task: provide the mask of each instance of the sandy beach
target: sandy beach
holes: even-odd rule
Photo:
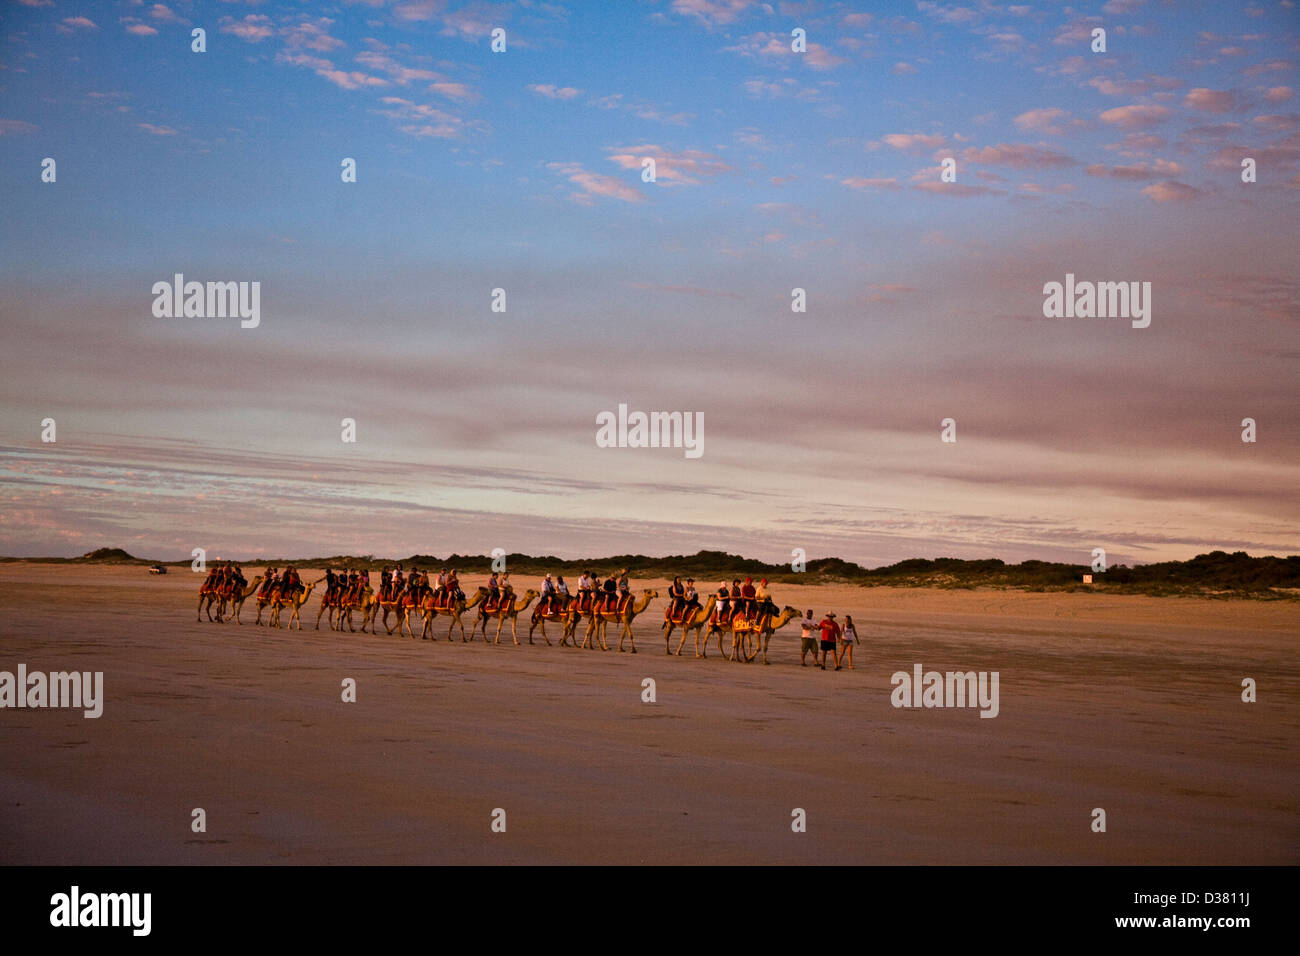
[[[0,669],[103,671],[103,717],[86,720],[79,710],[0,710],[0,860],[8,864],[471,863],[1295,864],[1299,862],[1300,672],[1295,653],[1300,616],[1297,603],[1071,594],[806,586],[775,589],[777,603],[854,615],[861,640],[853,672],[800,668],[797,625],[786,626],[773,640],[770,666],[725,662],[713,642],[706,658],[664,656],[661,596],[635,625],[638,654],[526,645],[501,644],[447,642],[442,622],[433,641],[312,630],[320,593],[312,594],[302,632],[251,626],[257,609],[245,606],[242,626],[194,622],[199,576],[180,568],[158,578],[135,566],[0,564]],[[983,720],[975,708],[893,708],[890,676],[917,664],[927,669],[999,672],[1000,714]],[[1258,682],[1258,703],[1242,703],[1244,677]],[[1090,830],[1095,807],[1106,809],[1107,833]],[[191,832],[191,810],[206,811],[207,832]],[[343,679],[357,681],[356,703],[341,701]],[[795,808],[806,811],[807,831],[790,829]],[[641,701],[646,677],[655,680],[656,702]],[[505,810],[506,833],[491,831],[496,808]]]

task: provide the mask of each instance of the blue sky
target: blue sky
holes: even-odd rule
[[[1299,47],[1295,3],[759,3],[731,0],[606,3],[29,3],[6,3],[0,59],[0,302],[8,339],[0,459],[12,506],[0,526],[0,552],[73,554],[106,543],[165,557],[212,537],[243,553],[468,551],[673,552],[720,546],[773,559],[795,546],[872,563],[940,554],[1070,558],[1101,544],[1130,561],[1186,556],[1217,546],[1294,554],[1300,433],[1295,410],[1300,115],[1293,88]],[[708,448],[703,459],[594,446],[594,415],[618,406],[704,411]],[[1153,325],[1042,319],[1042,287],[1070,272],[1095,279],[1153,282]],[[262,325],[154,319],[148,288],[180,271],[189,278],[261,281]],[[339,446],[341,416],[359,419],[359,444]],[[958,445],[939,445],[939,420],[959,419]],[[1246,414],[1262,422],[1256,446],[1238,440]],[[59,443],[42,445],[37,422],[58,418]],[[808,290],[808,314],[789,312],[794,286]],[[487,310],[494,287],[508,290],[507,314]],[[1258,160],[1258,183],[1239,181],[1244,155]],[[340,182],[341,158],[357,159],[358,183]],[[44,156],[57,159],[58,183],[39,182]],[[957,160],[957,183],[939,181],[942,158]],[[207,53],[190,52],[192,28],[207,30]],[[1091,52],[1091,29],[1107,29],[1107,52]],[[641,182],[643,157],[657,160],[658,182]],[[507,30],[507,52],[492,53],[489,32]],[[806,30],[807,52],[790,51],[792,29]]]

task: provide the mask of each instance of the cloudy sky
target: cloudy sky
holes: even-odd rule
[[[517,551],[573,556],[718,548],[781,561],[795,548],[876,565],[919,555],[1087,561],[1094,546],[1127,563],[1189,557],[1210,549],[1300,554],[1300,278],[1296,254],[1300,220],[1300,15],[1292,1],[1115,0],[1079,4],[689,0],[602,2],[87,3],[5,0],[0,15],[0,313],[4,337],[0,442],[0,554],[68,555],[114,545],[148,557],[180,558],[199,545],[224,556]],[[188,279],[261,282],[261,326],[244,330],[237,319],[154,317],[152,286],[180,272]],[[1043,318],[1043,286],[1073,273],[1081,280],[1151,282],[1151,327],[1121,319]],[[703,413],[705,451],[596,447],[596,415],[618,408]],[[807,312],[791,312],[791,289],[806,289]],[[340,181],[343,158],[356,159],[357,183]],[[942,419],[956,419],[957,442],[940,441]],[[356,419],[356,443],[341,441],[341,419]],[[1241,182],[1244,157],[1256,160],[1257,183]],[[191,52],[193,28],[206,30],[206,53]],[[1240,440],[1246,417],[1257,421],[1258,442]],[[44,158],[56,160],[56,183],[40,181]],[[506,289],[506,313],[490,310],[494,288]],[[44,418],[56,419],[56,442],[40,441]],[[1091,50],[1095,27],[1106,29],[1106,53]],[[946,157],[956,161],[956,182],[939,178]],[[656,182],[642,181],[643,159],[655,159]]]

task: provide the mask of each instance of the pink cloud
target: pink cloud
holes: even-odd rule
[[[1016,126],[1023,130],[1036,130],[1052,135],[1057,135],[1063,131],[1063,121],[1069,118],[1068,112],[1059,108],[1039,108],[1027,111],[1015,117],[1013,121]]]
[[[223,19],[220,28],[221,32],[230,33],[250,43],[257,43],[272,36],[274,32],[270,18],[263,15],[250,14],[238,21],[228,18]]]
[[[1172,181],[1164,181],[1144,188],[1141,192],[1157,202],[1179,202],[1193,200],[1202,196],[1203,192],[1183,183]]]
[[[1293,92],[1292,87],[1286,86],[1280,86],[1267,89],[1263,95],[1265,101],[1271,103],[1279,103],[1287,101],[1292,98]]]
[[[158,31],[147,24],[137,22],[128,24],[125,28],[125,32],[132,35],[141,36],[150,36],[157,35]]]
[[[1108,167],[1103,164],[1089,165],[1085,171],[1090,176],[1106,176],[1117,179],[1135,181],[1149,180],[1180,175],[1185,171],[1178,163],[1157,158],[1151,163],[1143,163]]]
[[[1183,102],[1186,107],[1212,113],[1224,113],[1232,111],[1237,105],[1237,95],[1231,91],[1223,90],[1213,90],[1206,88],[1192,88],[1186,95]]]
[[[912,188],[932,194],[955,198],[970,198],[985,195],[1000,195],[1002,191],[986,186],[974,186],[955,183],[926,182],[916,184]]]
[[[946,138],[941,135],[933,134],[895,134],[888,134],[882,138],[882,142],[897,150],[911,150],[919,148],[928,149],[937,149],[946,142]]]
[[[66,27],[73,29],[97,29],[97,25],[89,19],[83,16],[64,18],[62,22]]]
[[[137,127],[153,135],[166,136],[176,135],[178,131],[173,128],[166,126],[157,126],[147,123],[138,123]]]
[[[645,201],[645,197],[642,193],[616,178],[587,170],[578,163],[548,163],[547,168],[557,172],[579,187],[581,191],[570,195],[571,200],[584,205],[591,205],[594,196],[602,196],[632,203],[640,203]]]
[[[698,185],[701,177],[706,178],[732,171],[731,167],[718,156],[698,150],[691,149],[674,152],[658,145],[644,144],[631,147],[611,147],[609,159],[625,169],[642,169],[643,158],[654,158],[656,169],[656,179],[674,185]]]
[[[1062,167],[1076,164],[1077,161],[1069,156],[1054,150],[1023,144],[999,144],[991,147],[975,148],[967,148],[962,155],[966,161],[979,164],[1004,165],[1019,168]]]
[[[754,4],[754,0],[673,0],[671,10],[679,15],[690,16],[707,25],[731,23]]]
[[[899,189],[897,178],[873,178],[851,177],[841,180],[841,184],[850,188],[864,191],[875,190],[890,190]]]
[[[1124,129],[1140,129],[1156,125],[1167,120],[1171,113],[1168,108],[1156,105],[1132,105],[1110,109],[1100,114],[1100,120]]]
[[[36,131],[38,127],[30,123],[20,120],[0,119],[0,136],[7,135],[28,133]]]

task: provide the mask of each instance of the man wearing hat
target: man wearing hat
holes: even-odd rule
[[[822,658],[820,664],[824,671],[828,652],[835,655],[835,670],[840,669],[837,641],[840,634],[840,627],[835,619],[837,615],[833,612],[828,612],[819,625],[821,632],[821,640],[820,645]]]

